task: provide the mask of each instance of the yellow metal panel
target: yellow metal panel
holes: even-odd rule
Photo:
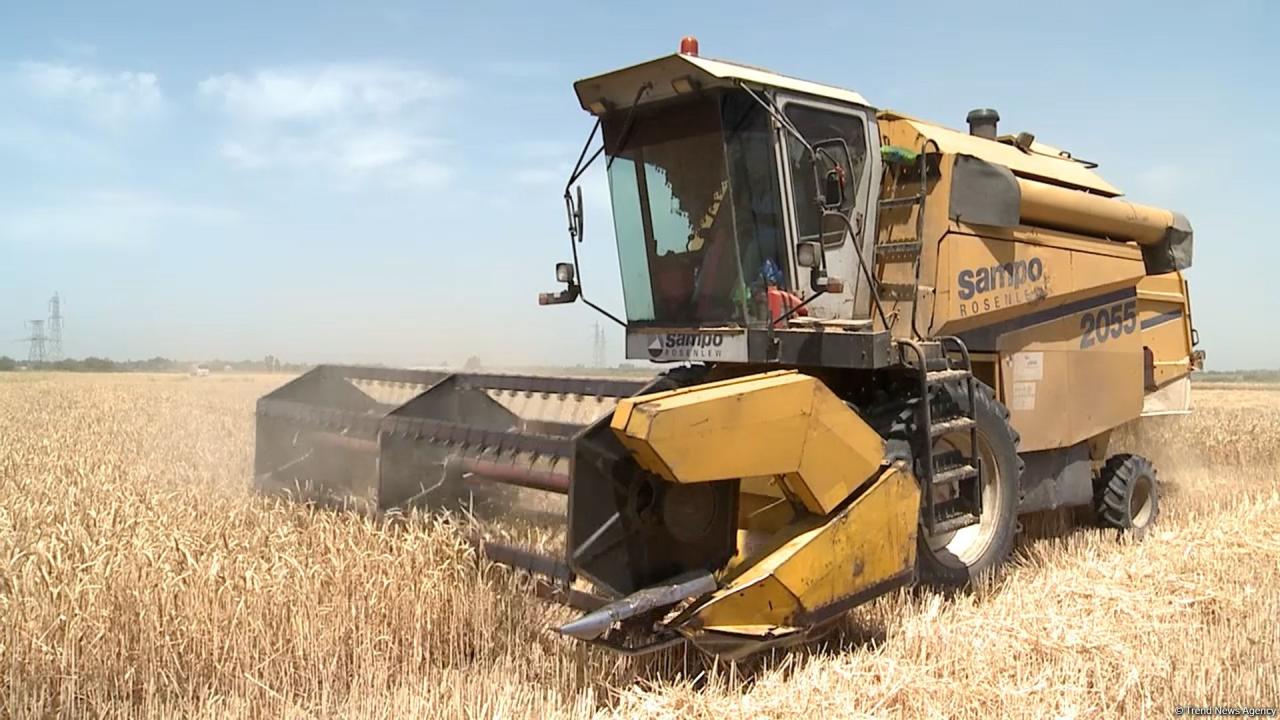
[[[649,416],[633,413],[636,398],[628,398],[618,402],[611,420],[611,428],[615,434],[628,449],[640,467],[669,480],[673,480],[671,472],[647,443],[631,443],[623,431],[629,427],[633,427],[635,433],[648,434]]]
[[[1064,447],[1079,442],[1138,417],[1142,406],[1142,362],[1141,335],[1137,317],[1125,315],[1136,307],[1136,300],[1130,299],[1090,308],[1044,323],[1003,335],[999,341],[1002,380],[1001,399],[1011,411],[1011,423],[1021,436],[1019,450],[1026,452]],[[1121,319],[1117,327],[1109,323],[1113,309]],[[1106,313],[1108,322],[1099,326],[1098,315]]]
[[[738,528],[763,531],[773,533],[794,521],[796,513],[792,505],[785,499],[744,492],[739,493],[739,515]]]
[[[902,464],[886,469],[863,494],[823,524],[803,531],[748,568],[691,614],[686,629],[716,630],[725,626],[764,625],[787,627],[806,624],[826,610],[832,612],[845,609],[839,604],[911,571],[915,563],[919,505],[918,483]]]
[[[806,439],[798,473],[814,497],[816,506],[826,515],[848,496],[854,486],[859,485],[882,464],[884,456],[884,440],[843,402],[819,383],[819,390],[815,395],[812,417]]]
[[[744,582],[737,582],[732,585],[732,589],[719,592],[698,612],[692,624],[701,628],[713,628],[724,625],[743,625],[784,626],[801,611],[800,601],[783,584],[776,576],[765,574]]]
[[[883,440],[818,379],[789,370],[755,375],[669,392],[631,398],[620,403],[610,426],[640,465],[672,482],[693,483],[745,477],[782,476],[793,494],[814,514],[826,515],[875,472],[883,460]]]
[[[913,476],[897,468],[889,468],[867,492],[796,550],[789,561],[779,566],[775,574],[790,591],[797,596],[806,610],[812,611],[894,577],[914,566],[919,506],[919,487]]]
[[[934,334],[952,334],[1017,318],[1028,313],[1045,310],[1095,294],[1131,285],[1144,277],[1145,270],[1137,247],[1102,241],[1073,242],[1061,246],[1036,244],[952,232],[943,239],[940,251],[947,260],[948,273],[940,275],[933,329]],[[1122,254],[1092,252],[1097,245],[1120,250]]]
[[[1138,309],[1142,330],[1142,344],[1151,351],[1150,383],[1146,388],[1148,394],[1153,393],[1187,376],[1194,368],[1194,351],[1191,341],[1190,309],[1187,300],[1185,282],[1180,273],[1171,273],[1143,278],[1138,287]],[[1189,409],[1189,396],[1183,387],[1170,397],[1166,391],[1162,400],[1153,404],[1153,409],[1163,411]]]
[[[1141,248],[1136,244],[1124,242],[1115,242],[1061,230],[1021,225],[1010,228],[1001,228],[985,226],[974,226],[955,221],[951,230],[963,234],[1037,246],[1053,247],[1080,252],[1141,261],[1142,257]]]
[[[891,111],[883,111],[878,114],[882,134],[889,135],[893,144],[904,144],[897,136],[913,134],[919,139],[913,144],[906,145],[911,149],[918,149],[924,138],[933,139],[942,153],[971,155],[1009,168],[1017,175],[1048,180],[1057,183],[1091,190],[1107,196],[1121,195],[1121,191],[1084,165],[1049,153],[1025,153],[1012,146],[905,116]]]
[[[806,482],[805,477],[797,472],[781,476],[782,481],[794,499],[799,501],[807,511],[817,515],[825,514],[822,502],[814,491]]]
[[[792,471],[798,467],[813,401],[815,379],[793,372],[756,375],[737,381],[704,385],[678,392],[632,398],[633,410],[619,439],[641,460],[641,450],[647,446],[663,461],[660,467],[646,467],[674,482],[693,483],[755,475],[775,475]]]
[[[1140,259],[1127,260],[1109,256],[1082,252],[1070,252],[1072,271],[1072,289],[1075,291],[1119,285],[1130,286],[1145,276],[1145,267]]]
[[[782,498],[783,494],[777,485],[777,480],[776,476],[767,475],[763,476],[750,476],[741,478],[740,492],[744,494],[748,493],[773,498]]]

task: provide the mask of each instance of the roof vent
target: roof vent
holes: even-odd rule
[[[969,131],[971,135],[992,140],[997,140],[997,124],[1000,118],[999,114],[995,109],[987,108],[978,108],[970,111],[965,118],[969,126]]]

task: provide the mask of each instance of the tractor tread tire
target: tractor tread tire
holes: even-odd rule
[[[1113,456],[1106,461],[1095,483],[1095,508],[1098,521],[1103,527],[1129,532],[1139,538],[1158,520],[1159,512],[1157,471],[1152,463],[1141,455],[1122,453]],[[1130,506],[1131,494],[1136,482],[1144,476],[1150,481],[1151,514],[1143,526],[1135,528]]]
[[[986,551],[973,562],[963,566],[945,564],[935,558],[921,525],[917,546],[917,575],[920,584],[946,590],[951,590],[970,586],[1002,565],[1012,552],[1018,527],[1018,509],[1021,499],[1021,479],[1024,463],[1017,451],[1020,436],[1009,424],[1010,410],[996,398],[993,389],[980,381],[976,381],[974,418],[980,435],[985,437],[1002,470],[1000,480],[1003,485],[999,513],[999,523]]]

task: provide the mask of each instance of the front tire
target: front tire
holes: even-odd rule
[[[1018,436],[1009,423],[1009,410],[995,398],[994,392],[988,385],[976,381],[974,417],[977,431],[977,453],[982,463],[982,500],[978,523],[955,531],[929,536],[922,522],[918,539],[917,565],[919,581],[923,584],[944,588],[964,587],[991,573],[1007,559],[1012,550],[1016,533],[1022,463],[1017,453]],[[968,453],[969,443],[968,430],[938,439],[940,443]]]

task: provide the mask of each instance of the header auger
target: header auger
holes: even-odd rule
[[[995,110],[972,111],[968,134],[874,107],[857,93],[698,56],[696,40],[685,38],[680,53],[576,82],[578,100],[598,121],[565,190],[573,260],[556,266],[564,290],[539,296],[544,306],[582,301],[626,327],[626,357],[677,364],[651,380],[560,378],[320,366],[258,402],[257,485],[309,497],[360,498],[381,510],[407,506],[487,508],[497,514],[534,505],[567,518],[563,555],[552,557],[478,538],[490,558],[537,574],[551,595],[586,612],[559,630],[568,636],[635,654],[687,641],[728,658],[806,640],[850,608],[907,583],[963,586],[998,567],[1010,553],[1019,514],[1061,507],[1093,506],[1100,524],[1144,531],[1158,514],[1155,469],[1142,457],[1107,454],[1110,431],[1143,415],[1189,412],[1189,377],[1204,357],[1194,346],[1184,271],[1191,264],[1191,226],[1180,214],[1128,202],[1087,163],[1024,132],[1001,136]],[[576,256],[584,225],[578,177],[602,155],[609,179],[625,309],[615,315],[586,297]]]

